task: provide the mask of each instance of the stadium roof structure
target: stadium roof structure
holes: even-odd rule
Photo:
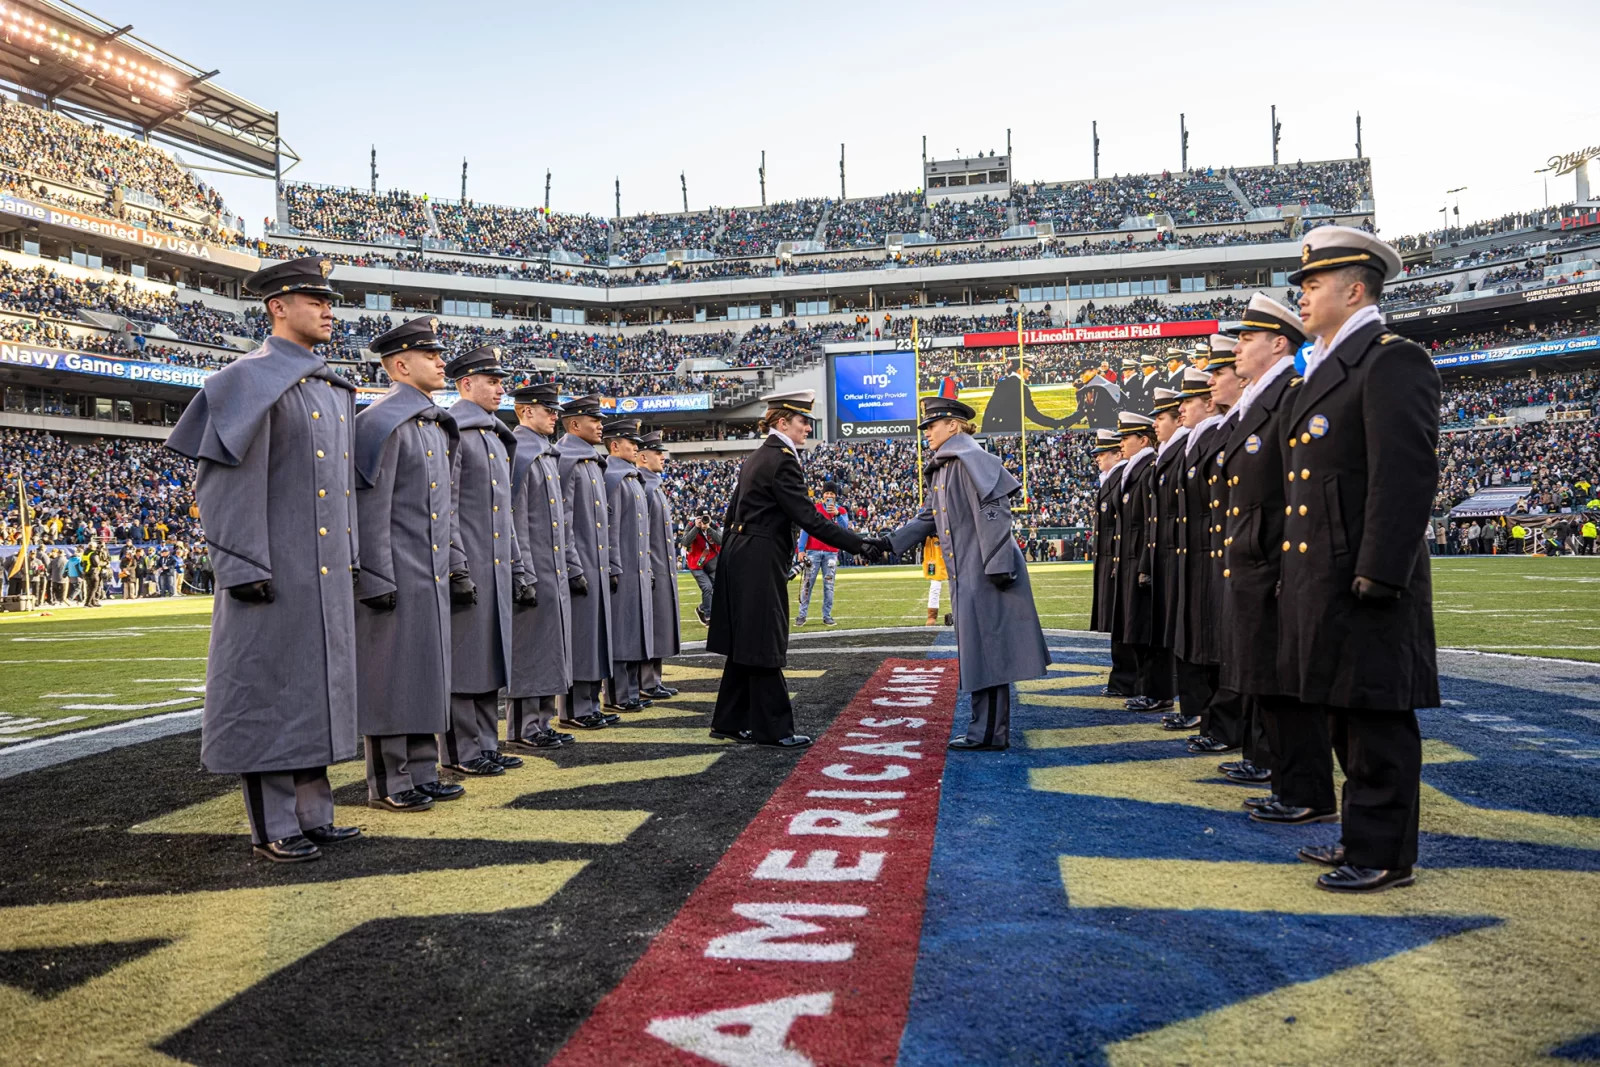
[[[218,70],[203,70],[133,35],[131,24],[117,25],[63,0],[0,0],[0,83],[55,109],[81,118],[118,126],[239,168],[251,177],[279,177],[282,158],[299,159],[282,141],[276,114],[211,83]]]

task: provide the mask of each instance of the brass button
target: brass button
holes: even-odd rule
[[[299,381],[300,384],[304,384],[306,383],[308,379],[303,377]]]
[[[1285,510],[1286,516],[1291,515],[1293,510],[1292,505],[1286,505]]]
[[[1300,515],[1304,516],[1308,513],[1308,509],[1306,505],[1300,505],[1298,510]]]
[[[1287,444],[1292,448],[1296,446],[1298,442],[1294,437],[1289,437]]]
[[[324,458],[325,452],[319,448],[316,452],[317,459]]]
[[[1296,481],[1296,475],[1294,471],[1289,471],[1287,477],[1290,482]]]
[[[430,517],[433,521],[438,519],[438,513],[430,513]]]
[[[500,533],[498,531],[494,532],[494,538],[498,539],[500,537]]]
[[[1304,542],[1300,542],[1298,546],[1298,551],[1303,554],[1307,551],[1308,545]]]
[[[339,421],[343,422],[347,420],[346,419],[344,415],[340,415],[339,417]]]
[[[325,489],[319,489],[317,492],[318,497],[321,498],[326,496],[326,492]]]
[[[437,482],[430,482],[430,488],[437,488]]]
[[[1240,513],[1240,509],[1237,505],[1231,509],[1231,515],[1238,516]]]
[[[439,546],[435,543],[432,547],[432,552],[439,552]]]
[[[1303,468],[1300,472],[1300,476],[1302,480],[1309,478],[1310,472],[1308,468]]]
[[[1287,540],[1282,543],[1282,551],[1287,552],[1291,549],[1291,542],[1287,541]]]
[[[502,562],[497,557],[494,561],[495,564],[498,565]]]
[[[1237,485],[1240,479],[1238,475],[1234,475],[1230,481],[1230,485]]]
[[[1231,577],[1231,572],[1229,569],[1225,568],[1223,572],[1223,576],[1225,579]]]
[[[324,527],[319,527],[319,536],[327,536],[327,529]]]
[[[1215,508],[1220,506],[1220,499],[1213,499],[1211,502],[1211,507]]]
[[[328,574],[328,567],[324,566],[320,568],[320,573],[324,575]]]
[[[314,410],[311,414],[314,420],[320,419],[320,412]]]
[[[346,489],[345,492],[346,497],[350,497],[350,490]]]
[[[1233,542],[1234,538],[1230,536],[1230,537],[1225,538],[1224,543],[1225,546],[1230,546]]]
[[[1307,443],[1311,440],[1311,436],[1309,432],[1303,432],[1300,438],[1300,443]]]
[[[435,579],[436,583],[437,583],[441,581],[441,577],[436,575]]]
[[[426,451],[427,457],[431,457],[434,455],[433,451],[430,449]]]

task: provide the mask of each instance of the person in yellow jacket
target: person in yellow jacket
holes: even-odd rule
[[[931,626],[938,625],[938,613],[943,582],[948,580],[947,570],[937,536],[931,536],[924,542],[922,559],[925,576],[930,579],[930,590],[928,600],[926,625]]]
[[[1511,538],[1510,551],[1516,554],[1521,554],[1525,553],[1527,529],[1518,523],[1513,525],[1510,532]]]
[[[1593,518],[1587,518],[1580,528],[1580,535],[1582,546],[1582,554],[1587,555],[1593,555],[1596,538],[1600,533]]]

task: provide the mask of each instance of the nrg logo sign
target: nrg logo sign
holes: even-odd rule
[[[889,386],[893,376],[898,373],[898,369],[894,364],[890,364],[882,373],[863,375],[861,381],[863,387],[874,386],[885,389]]]

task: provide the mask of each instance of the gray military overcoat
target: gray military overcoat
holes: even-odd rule
[[[356,606],[359,730],[365,736],[443,733],[448,727],[451,662],[451,627],[447,576],[462,556],[453,536],[451,468],[457,433],[453,419],[426,394],[409,384],[394,384],[387,394],[357,415],[355,442],[359,531],[363,550],[363,565],[356,592],[358,600],[395,592],[396,609],[384,613],[359,602]]]
[[[653,657],[665,658],[677,655],[680,650],[680,614],[677,584],[677,542],[671,505],[664,491],[662,475],[641,469],[649,507],[651,568],[655,579],[652,601],[653,617]]]
[[[512,637],[511,576],[519,554],[512,521],[511,472],[515,441],[509,426],[477,404],[464,398],[449,408],[460,435],[460,444],[453,457],[459,534],[468,572],[479,593],[476,604],[452,614],[452,693],[473,694],[496,691],[508,684]]]
[[[654,657],[649,508],[641,470],[634,464],[612,458],[607,462],[606,479],[612,548],[608,563],[610,575],[618,580],[618,590],[612,597],[611,643],[613,660],[620,662],[644,661]]]
[[[1024,558],[1012,533],[1011,496],[1020,489],[1020,483],[970,435],[958,434],[939,448],[927,464],[932,477],[927,505],[917,517],[888,536],[896,552],[905,553],[937,533],[949,576],[955,622],[961,691],[972,691],[1045,675],[1050,659],[1034,602]],[[1015,575],[1014,583],[1002,591],[988,579],[994,574]]]
[[[297,344],[275,337],[209,378],[168,438],[167,447],[199,460],[196,493],[216,578],[202,733],[201,761],[211,772],[234,773],[310,769],[354,757],[356,749],[356,669],[352,570],[358,565],[352,453],[354,390],[317,356]],[[272,603],[247,603],[230,598],[225,589],[270,579],[276,597]]]
[[[513,518],[521,558],[515,572],[535,585],[538,603],[534,608],[514,607],[512,662],[508,695],[516,699],[563,694],[572,686],[572,600],[568,581],[577,558],[568,531],[557,458],[547,438],[521,425],[513,431],[517,442],[513,465]]]
[[[586,578],[589,595],[572,598],[572,666],[574,679],[593,682],[611,677],[611,657],[609,571],[608,557],[609,531],[605,481],[606,461],[591,444],[569,433],[560,439],[555,447],[562,490],[562,499],[574,554],[573,575]]]

